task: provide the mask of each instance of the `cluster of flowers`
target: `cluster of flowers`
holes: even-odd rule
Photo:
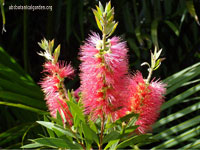
[[[159,81],[152,80],[148,83],[143,77],[141,73],[138,71],[133,75],[129,73],[128,66],[128,59],[127,55],[128,49],[126,43],[122,41],[119,37],[114,37],[105,41],[105,50],[102,52],[103,41],[99,35],[93,32],[86,41],[84,45],[81,46],[79,55],[82,62],[80,66],[80,75],[81,83],[80,88],[75,92],[75,97],[79,100],[77,93],[81,93],[81,100],[83,104],[85,113],[90,119],[94,121],[98,118],[104,119],[111,118],[112,122],[132,112],[140,114],[136,124],[139,125],[137,132],[143,134],[150,130],[152,125],[158,117],[160,107],[164,100],[163,94],[165,93],[164,84]],[[65,119],[69,125],[73,125],[72,117],[66,103],[68,100],[67,94],[64,85],[64,78],[71,78],[74,73],[74,71],[70,64],[60,63],[54,60],[56,56],[47,51],[40,54],[48,58],[44,65],[44,72],[46,72],[44,79],[40,83],[44,93],[45,93],[45,99],[52,116],[55,117],[57,110],[64,112],[66,118]]]

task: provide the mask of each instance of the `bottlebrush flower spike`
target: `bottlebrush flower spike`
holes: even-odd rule
[[[138,133],[142,133],[143,134],[152,129],[151,128],[151,127],[157,119],[159,115],[160,108],[164,100],[163,94],[165,94],[165,84],[162,83],[157,81],[153,81],[149,84],[146,84],[145,80],[144,80],[142,75],[139,71],[138,74],[137,72],[130,81],[129,87],[128,89],[130,93],[129,98],[129,103],[128,108],[129,106],[129,111],[136,113],[139,113],[140,115],[136,123],[136,125],[140,125],[139,126],[137,129]]]
[[[62,118],[65,124],[64,120],[67,120],[68,125],[72,125],[72,116],[69,110],[66,102],[68,99],[65,87],[64,86],[64,78],[72,78],[70,77],[74,74],[74,70],[69,63],[67,66],[64,61],[62,62],[57,62],[60,51],[60,46],[58,46],[54,52],[54,54],[52,54],[53,48],[53,41],[49,42],[49,43],[44,39],[39,45],[46,51],[44,52],[40,52],[39,55],[44,56],[47,60],[44,64],[44,68],[43,72],[46,72],[45,76],[39,84],[40,84],[45,95],[45,99],[49,109],[50,113],[53,117],[56,117],[56,114],[58,110],[61,115],[61,110],[66,118]]]
[[[88,39],[82,47],[81,45],[80,59],[82,63],[80,67],[81,72],[80,76],[81,80],[81,89],[83,101],[85,108],[85,112],[91,116],[91,118],[95,120],[96,118],[111,115],[112,119],[115,120],[124,115],[127,112],[123,109],[126,104],[126,99],[127,95],[125,92],[126,81],[125,76],[128,72],[128,67],[127,52],[126,43],[120,41],[120,38],[116,37],[106,41],[106,50],[102,51],[102,41],[98,34],[93,33]]]

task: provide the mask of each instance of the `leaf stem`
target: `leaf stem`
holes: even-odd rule
[[[73,134],[78,142],[84,150],[86,150],[85,146],[81,143],[76,134],[71,128],[71,126],[68,126],[69,129]]]
[[[103,140],[104,127],[104,123],[105,119],[104,114],[102,120],[101,124],[101,128],[100,141],[99,150],[102,150]]]
[[[148,76],[146,80],[146,83],[149,84],[153,71],[153,68],[149,68],[149,72]]]

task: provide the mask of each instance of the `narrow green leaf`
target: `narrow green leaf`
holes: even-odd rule
[[[124,26],[125,25],[126,32],[131,33],[135,34],[134,33],[134,26],[132,21],[133,17],[132,13],[131,15],[130,6],[128,2],[122,7],[124,7],[122,12],[123,14],[124,24],[125,22]]]
[[[38,101],[40,100],[34,99],[23,95],[12,93],[14,92],[9,92],[5,91],[1,90],[3,91],[0,91],[0,98],[5,99],[7,100],[5,101],[9,101],[23,104],[24,105],[30,106],[36,108],[44,110],[46,109],[46,106],[44,102],[42,101]]]
[[[1,77],[0,78],[0,85],[4,90],[15,93],[23,95],[37,99],[42,100],[43,100],[43,95],[42,97],[41,92],[38,88],[38,90],[33,90],[31,86],[24,85],[22,80],[18,80],[20,81],[16,83],[16,82],[11,81],[4,79]]]
[[[10,129],[8,129],[8,130],[1,133],[0,134],[0,140],[1,138],[0,142],[0,145],[2,145],[10,142],[14,140],[15,140],[23,135],[26,130],[31,124],[30,123],[26,123],[24,124],[16,125],[16,126]]]
[[[128,38],[127,41],[133,53],[134,52],[139,59],[140,57],[140,50],[136,44],[136,41],[132,38]]]
[[[61,137],[61,134],[64,135],[65,135],[75,138],[74,134],[69,130],[68,129],[64,129],[62,126],[54,124],[55,123],[44,121],[38,121],[36,122],[43,126],[53,131],[55,131],[55,130],[60,132],[61,133],[60,135]]]
[[[108,36],[111,36],[114,32],[118,24],[118,23],[119,22],[115,23],[113,27],[111,32],[110,32]]]
[[[45,145],[46,146],[54,148],[62,148],[77,149],[81,149],[80,145],[74,142],[73,143],[66,139],[56,138],[40,138],[32,140],[34,142]]]
[[[173,22],[166,20],[165,21],[165,22],[172,30],[176,35],[177,36],[179,36],[180,33],[178,28]]]
[[[100,1],[99,2],[99,7],[103,15],[104,9]]]
[[[58,60],[58,58],[60,54],[60,46],[61,48],[60,43],[55,50],[54,53],[54,62],[56,63]]]
[[[55,136],[54,132],[48,128],[46,126],[47,131],[49,135],[49,136],[54,138]],[[49,120],[44,114],[44,121],[49,122]]]
[[[138,125],[134,125],[136,126],[131,126],[126,128],[124,132],[126,134],[132,133],[140,126]]]
[[[156,140],[161,139],[165,139],[170,138],[168,137],[172,134],[176,134],[175,133],[177,134],[179,132],[187,129],[198,124],[199,124],[200,116],[197,116],[191,119],[181,123],[175,126],[171,127],[171,128],[161,132],[160,133],[153,136],[153,138],[158,139]]]
[[[162,105],[161,110],[162,111],[178,103],[184,99],[197,92],[200,90],[200,84],[197,84],[197,85],[187,90],[171,99]]]
[[[12,69],[21,75],[25,77],[30,81],[34,81],[32,79],[22,68],[12,57],[7,54],[9,53],[5,53],[7,52],[1,47],[0,48],[0,64],[7,66],[7,67]]]
[[[200,25],[199,21],[198,16],[196,13],[194,5],[193,0],[186,0],[186,3],[187,9],[190,14],[196,21],[198,25]]]
[[[161,63],[160,59],[158,59],[155,64],[154,70],[157,70],[161,64]]]
[[[28,144],[21,147],[22,148],[24,149],[29,148],[36,148],[44,146],[43,144],[37,143],[30,143],[32,144]]]
[[[163,118],[158,121],[153,125],[154,129],[164,125],[170,122],[180,118],[181,117],[182,117],[190,113],[199,109],[200,109],[200,102],[196,103],[191,106],[188,106],[188,107],[177,112],[169,115],[168,116]]]
[[[169,140],[153,148],[152,149],[152,150],[157,149],[169,148],[176,145],[189,139],[196,136],[199,136],[200,126],[199,126],[197,127],[196,127],[185,132],[179,135],[174,138],[172,138]]]
[[[153,21],[151,25],[151,35],[153,44],[157,47],[159,47],[158,42],[158,37],[157,33],[159,21],[160,20],[157,19],[153,20]]]
[[[109,18],[113,17],[114,19],[114,8],[113,8],[108,12],[107,13],[107,20],[112,20]]]
[[[184,69],[183,70],[176,73],[170,76],[164,80],[162,81],[165,83],[167,83],[167,93],[165,94],[168,94],[172,92],[181,86],[188,81],[194,78],[200,74],[200,63],[197,63]]]
[[[129,114],[115,121],[114,124],[119,125],[120,125],[124,122],[128,121],[133,117],[138,117],[138,114],[132,113]]]
[[[131,138],[124,141],[120,143],[117,147],[117,149],[119,149],[124,148],[128,146],[133,145],[147,141],[145,140],[147,139],[151,136],[148,134],[143,134],[145,135],[140,135],[132,137]]]
[[[141,34],[140,26],[137,26],[135,30],[135,34],[139,43],[141,44],[139,45],[143,45],[144,44]]]
[[[87,139],[90,141],[95,141],[98,145],[99,143],[99,139],[97,135],[88,125],[83,122],[82,123],[82,127],[84,134],[84,135],[86,138]]]
[[[119,139],[120,137],[120,133],[116,131],[113,131],[111,132],[104,137],[103,139],[103,143],[106,143],[110,141]]]
[[[97,17],[98,20],[100,20],[100,16],[98,12],[96,11],[98,10],[92,9],[94,16]]]
[[[110,1],[106,4],[105,11],[107,14],[111,9],[111,2]]]
[[[109,142],[104,149],[107,150],[110,146],[111,148],[109,149],[113,150],[111,149],[116,149],[116,147],[120,140],[116,139],[118,140],[114,140],[110,141]]]
[[[70,101],[67,101],[67,103],[73,111],[74,115],[73,117],[77,117],[84,122],[85,122],[85,117],[83,113],[83,110],[76,104]]]
[[[177,150],[190,149],[200,148],[200,140],[197,140],[193,142],[184,146]]]
[[[28,106],[21,104],[19,104],[7,102],[0,101],[0,105],[4,105],[9,106],[20,108],[34,112],[38,113],[39,114],[50,114],[48,112],[44,111],[43,110]]]
[[[100,22],[98,18],[95,16],[96,22],[98,27],[102,32],[102,27]]]

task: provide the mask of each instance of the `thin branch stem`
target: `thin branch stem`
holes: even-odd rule
[[[80,142],[76,134],[71,128],[71,126],[68,126],[69,129],[73,134],[78,142],[82,147],[84,150],[86,150],[85,146]]]
[[[153,68],[149,68],[149,72],[148,76],[146,80],[146,83],[149,84],[153,71]]]
[[[102,120],[101,124],[101,128],[100,141],[99,150],[102,150],[103,140],[104,126],[104,119],[105,121],[104,114]]]

